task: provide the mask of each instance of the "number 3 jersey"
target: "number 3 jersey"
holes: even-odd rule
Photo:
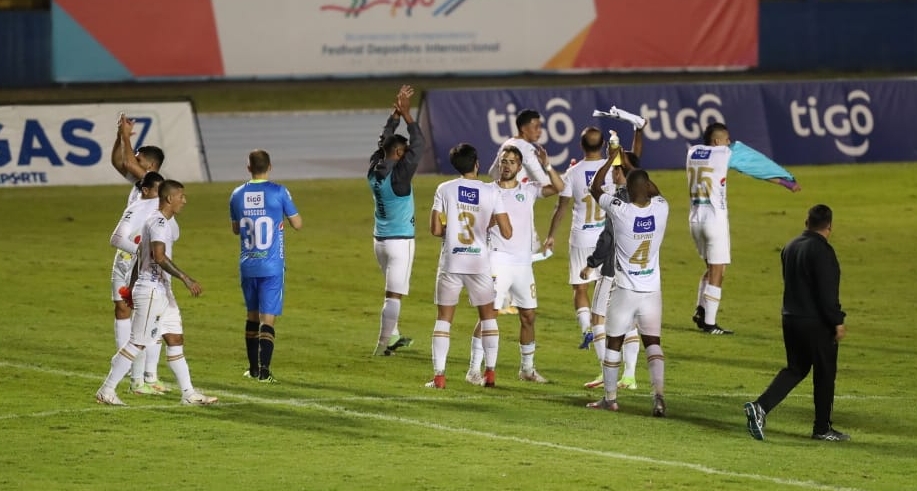
[[[459,178],[440,184],[435,192],[432,209],[445,216],[445,230],[439,265],[440,271],[459,274],[490,274],[489,252],[487,245],[487,231],[492,215],[505,213],[505,207],[498,188],[493,184],[471,179]]]
[[[615,250],[615,283],[617,287],[639,292],[655,292],[661,290],[661,276],[659,268],[659,254],[666,228],[669,211],[668,203],[660,196],[653,197],[647,207],[640,207],[632,203],[625,202],[606,193],[602,195],[599,204],[607,212],[607,219],[611,219],[614,232]]]
[[[252,180],[234,189],[230,199],[230,209],[231,221],[239,223],[241,248],[240,255],[240,273],[243,278],[258,277],[266,277],[282,275],[284,271],[284,218],[299,214],[288,191],[283,185],[265,180]]]

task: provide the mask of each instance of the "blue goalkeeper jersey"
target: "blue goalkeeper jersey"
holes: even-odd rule
[[[284,219],[298,214],[289,191],[282,185],[266,180],[252,180],[236,188],[230,197],[230,209],[231,221],[239,223],[241,249],[240,256],[240,270],[242,278],[263,277],[282,275],[284,271]]]

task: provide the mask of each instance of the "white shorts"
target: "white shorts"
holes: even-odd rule
[[[693,222],[689,224],[691,233],[695,243],[698,252],[703,259],[709,264],[730,264],[730,241],[729,224],[728,220],[709,220],[702,222]]]
[[[569,246],[569,284],[574,285],[590,283],[596,281],[601,277],[600,268],[595,268],[589,277],[585,280],[580,277],[580,273],[587,265],[587,259],[594,251],[596,247],[581,247]]]
[[[121,287],[129,284],[133,263],[130,255],[119,250],[115,256],[112,267],[111,278],[112,301],[123,301],[119,291]]]
[[[500,263],[491,263],[491,269],[494,280],[495,296],[494,304],[499,308],[503,305],[508,293],[512,305],[520,308],[529,309],[537,309],[537,297],[532,264],[509,263],[501,261]]]
[[[604,318],[607,314],[609,306],[610,297],[610,293],[614,288],[614,278],[612,277],[601,276],[594,287],[591,309],[591,313]]]
[[[132,292],[134,304],[134,311],[131,320],[131,331],[130,342],[139,346],[148,346],[156,342],[164,334],[183,334],[182,322],[179,310],[170,291],[162,286],[153,286],[142,284],[136,284]]]
[[[621,288],[613,288],[610,294],[609,308],[606,314],[606,337],[613,337],[623,336],[634,327],[634,322],[638,324],[638,332],[644,336],[661,336],[662,297],[661,292],[637,292]]]
[[[379,265],[385,277],[385,291],[408,296],[411,273],[415,250],[415,239],[396,239],[380,240],[374,239],[374,251]]]
[[[463,286],[467,289],[470,303],[474,306],[481,306],[493,303],[495,298],[494,279],[488,274],[465,274],[449,273],[437,270],[437,280],[434,293],[434,304],[445,306],[456,306],[459,302],[459,297]]]

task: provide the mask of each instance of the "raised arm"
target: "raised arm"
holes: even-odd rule
[[[134,120],[128,120],[122,112],[119,117],[118,126],[118,136],[112,150],[111,158],[113,167],[123,176],[134,180],[138,180],[142,179],[148,170],[140,165],[130,141],[130,137],[133,131]]]
[[[536,155],[549,180],[550,184],[542,187],[542,197],[548,197],[557,194],[564,190],[565,184],[562,178],[557,172],[552,165],[548,163],[546,152],[543,147],[539,146],[536,149]]]
[[[606,179],[607,174],[611,166],[614,159],[614,152],[623,152],[620,147],[610,151],[605,163],[596,173],[593,177],[590,187],[590,193],[597,204],[602,196],[606,192],[601,188]]]
[[[635,124],[634,129],[634,135],[631,152],[633,152],[638,158],[642,158],[643,138],[643,127],[637,127]]]

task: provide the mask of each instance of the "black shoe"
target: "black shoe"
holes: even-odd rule
[[[274,378],[272,373],[268,367],[260,367],[258,381],[261,383],[267,383],[271,384],[276,383],[280,382]]]
[[[747,428],[751,436],[757,440],[764,440],[764,430],[766,423],[765,413],[761,407],[757,402],[746,402],[744,405],[744,410],[747,417]]]
[[[704,333],[714,335],[730,335],[734,334],[734,331],[721,328],[721,327],[716,324],[710,325],[704,323],[702,328]]]
[[[389,356],[398,349],[404,347],[410,347],[413,343],[413,339],[403,336],[398,336],[394,343],[388,346],[386,351],[384,355]]]
[[[851,439],[850,435],[840,432],[830,427],[825,433],[820,434],[812,432],[812,439],[826,441],[848,441]]]
[[[652,411],[652,417],[666,417],[666,406],[663,395],[656,394],[654,397],[654,401]]]
[[[701,306],[698,306],[692,318],[692,320],[698,328],[698,329],[704,330],[705,312],[705,308]]]

